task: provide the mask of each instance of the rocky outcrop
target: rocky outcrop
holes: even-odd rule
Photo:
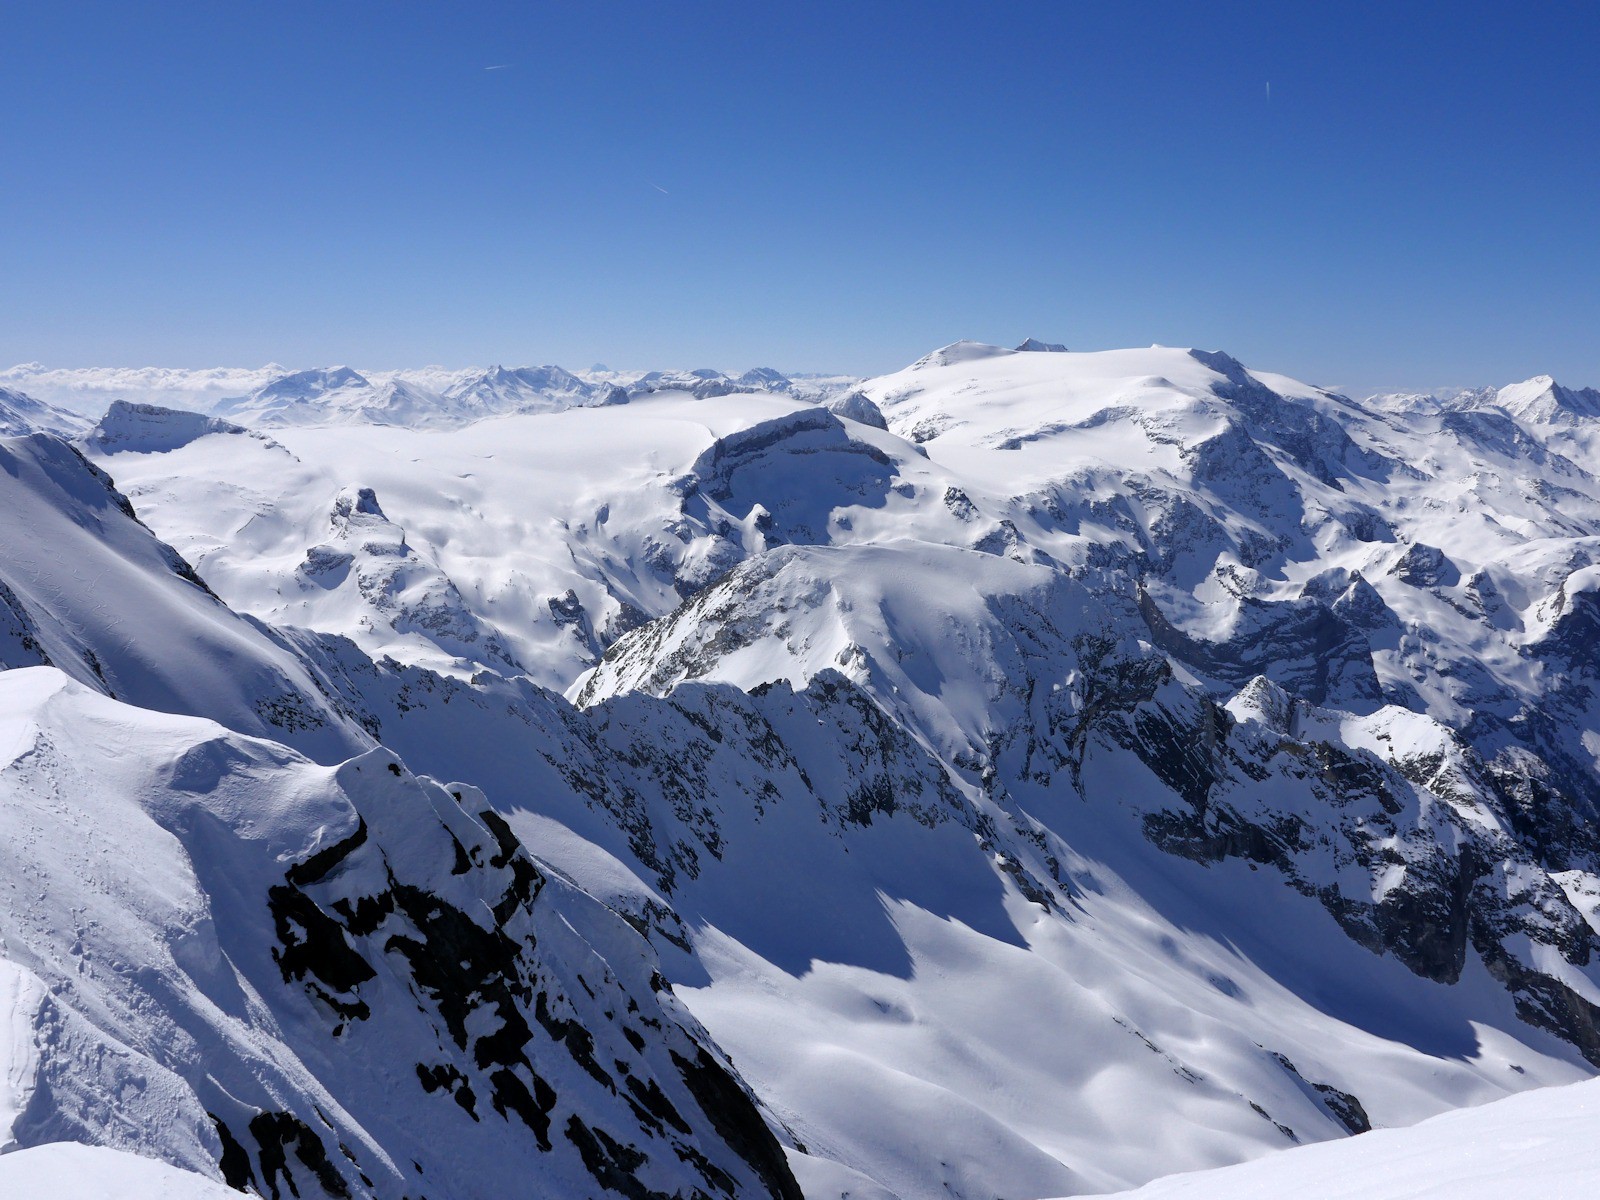
[[[154,405],[114,400],[101,420],[84,436],[84,441],[102,454],[133,453],[163,453],[186,446],[200,438],[219,434],[252,437],[272,448],[286,453],[281,445],[263,433],[215,417]]]
[[[17,1147],[70,1138],[137,1150],[269,1195],[365,1200],[507,1194],[535,1176],[554,1194],[661,1198],[766,1196],[800,1200],[781,1146],[740,1078],[668,989],[649,944],[621,917],[537,864],[508,824],[474,789],[416,777],[381,748],[326,770],[272,744],[225,734],[207,722],[149,714],[97,696],[45,667],[0,678],[0,725],[32,737],[0,767],[8,878],[28,877],[31,894],[0,903],[0,988],[11,997],[15,956],[31,961],[40,983],[18,993],[33,1022],[11,1028],[28,1103],[4,1136]],[[98,827],[117,834],[122,860],[66,835],[75,816],[55,798],[91,795]]]
[[[296,573],[308,586],[329,591],[340,589],[353,591],[368,610],[396,632],[420,637],[450,656],[480,662],[511,674],[522,670],[496,631],[473,612],[450,577],[407,542],[405,531],[387,518],[372,488],[352,487],[343,489],[331,504],[328,521],[329,540],[310,546]]]

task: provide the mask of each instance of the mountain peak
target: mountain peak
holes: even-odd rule
[[[1551,375],[1541,374],[1524,381],[1500,388],[1495,401],[1514,417],[1525,423],[1551,425],[1574,425],[1581,421],[1600,418],[1600,391],[1592,388],[1573,389],[1562,386]]]
[[[936,349],[914,363],[911,369],[918,369],[930,367],[942,367],[997,357],[1007,356],[1019,352],[1004,347],[963,339]]]
[[[1246,369],[1240,361],[1225,352],[1196,349],[1188,350],[1190,357],[1234,382],[1243,382],[1248,373]]]
[[[325,368],[314,368],[290,373],[274,379],[251,393],[250,400],[306,401],[320,397],[331,391],[371,387],[370,381],[348,366],[334,366]]]
[[[772,367],[756,367],[748,370],[738,377],[737,382],[742,385],[754,386],[770,390],[780,390],[791,385],[790,379]]]

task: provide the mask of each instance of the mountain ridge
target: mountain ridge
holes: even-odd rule
[[[724,1135],[704,1103],[672,1101],[690,1135],[631,1092],[565,1160],[624,1196],[624,1164],[684,1137],[720,1171],[817,1196],[1038,1196],[1116,1189],[1591,1075],[1600,1067],[1600,844],[1595,766],[1600,480],[1582,466],[1585,425],[1531,421],[1496,406],[1360,402],[1208,352],[1176,348],[1078,352],[955,344],[841,395],[769,390],[710,371],[640,379],[626,402],[407,425],[352,405],[345,420],[274,427],[269,441],[179,415],[140,414],[153,431],[128,445],[24,438],[17,496],[62,545],[89,523],[155,583],[146,624],[180,630],[199,603],[294,684],[321,726],[192,684],[134,699],[304,747],[347,789],[373,765],[384,799],[352,800],[376,847],[438,843],[433,859],[406,869],[407,886],[501,904],[518,878],[496,824],[585,913],[590,947],[627,931],[660,966],[624,990],[657,998],[751,1100],[742,1140]],[[272,986],[310,988],[319,1086],[338,1087],[337,1045],[405,960],[421,971],[444,935],[353,847],[349,878],[331,869],[282,900],[349,951]],[[52,627],[81,688],[125,692],[87,589],[65,567],[37,586],[17,526],[3,531],[18,647]],[[446,1056],[407,1074],[397,1105],[435,1104],[468,1125],[498,1091],[442,1016]],[[223,1148],[203,1131],[150,1152],[214,1174]],[[234,750],[197,755],[182,778],[231,778]],[[415,950],[383,951],[359,913],[380,913]],[[298,779],[291,750],[256,748],[256,771]],[[670,1095],[693,1075],[655,1054],[650,1077]],[[467,1194],[459,1166],[429,1179],[439,1194]],[[441,805],[461,856],[421,818]],[[410,1145],[387,1126],[357,1156]],[[276,1150],[247,1146],[258,1187]],[[35,485],[30,455],[68,484]],[[298,1182],[318,1176],[283,1138]],[[557,1097],[587,1095],[583,1063]],[[354,837],[346,815],[323,848]]]

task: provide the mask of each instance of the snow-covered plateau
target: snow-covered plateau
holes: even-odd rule
[[[1352,399],[1196,349],[1077,352],[1030,338],[1014,350],[962,341],[879,379],[603,369],[93,371],[16,367],[0,380],[0,1196],[545,1197],[1021,1200],[1125,1191],[1144,1200],[1256,1197],[1588,1196],[1599,1189],[1600,959],[1600,471],[1600,393],[1541,377],[1499,389]]]

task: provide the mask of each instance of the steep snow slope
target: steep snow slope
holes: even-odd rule
[[[1573,1053],[1517,1021],[1508,998],[1469,949],[1453,982],[1427,951],[1468,935],[1465,912],[1453,926],[1454,858],[1439,850],[1462,838],[1469,854],[1505,853],[1503,836],[1457,829],[1440,803],[1303,715],[1305,741],[1252,732],[1251,711],[1293,711],[1252,696],[1214,805],[1215,825],[1172,859],[1150,841],[1148,816],[1181,824],[1189,808],[1158,772],[1174,774],[1165,708],[1113,696],[1085,679],[1087,727],[1038,757],[1051,760],[1084,736],[1082,801],[1067,778],[1044,778],[1025,814],[940,781],[940,768],[839,675],[819,675],[801,695],[782,685],[748,694],[712,685],[681,685],[666,702],[630,694],[592,708],[581,723],[554,701],[433,682],[416,671],[351,680],[382,712],[383,734],[419,760],[467,762],[515,828],[535,831],[556,865],[654,930],[671,978],[694,985],[689,1002],[810,1151],[919,1196],[930,1183],[917,1164],[949,1163],[938,1183],[958,1195],[991,1195],[984,1181],[1010,1179],[1013,1194],[1123,1183],[1343,1132],[1360,1119],[1395,1124],[1535,1081],[1574,1078]],[[1537,903],[1526,929],[1541,939],[1570,930],[1573,915],[1545,885],[1509,906],[1473,895],[1473,942],[1491,935],[1530,898]],[[1119,1077],[1122,1086],[1085,1097],[1084,1079]],[[957,1147],[947,1129],[976,1123],[986,1132]],[[1158,1119],[1169,1134],[1152,1150],[1140,1132]],[[1334,804],[1349,810],[1344,827],[1319,824]],[[1506,867],[1535,881],[1540,873],[1521,860]],[[1472,823],[1492,823],[1493,806],[1479,807]],[[1154,745],[1122,744],[1138,728]],[[1333,854],[1303,853],[1326,837]]]
[[[76,1139],[141,1153],[266,1194],[399,1197],[420,1188],[437,1197],[514,1194],[535,1177],[550,1195],[580,1195],[611,1187],[637,1196],[798,1196],[780,1150],[748,1097],[661,984],[648,945],[617,916],[540,868],[474,789],[415,778],[388,752],[376,749],[336,767],[319,767],[276,744],[236,736],[209,722],[154,714],[101,697],[46,667],[0,674],[0,963],[4,1011],[0,1144],[18,1148]]]
[[[591,679],[582,701],[640,690],[678,695],[685,679],[720,679],[754,688],[767,676],[802,682],[835,661],[967,780],[990,823],[989,848],[1008,848],[1023,897],[1060,890],[1072,926],[1129,919],[1097,897],[1152,903],[1181,868],[1155,863],[1154,848],[1201,863],[1265,869],[1332,919],[1293,915],[1293,901],[1277,899],[1271,934],[1255,929],[1240,896],[1260,886],[1234,870],[1201,872],[1201,895],[1173,905],[1161,940],[1191,962],[1202,929],[1223,945],[1259,947],[1244,956],[1337,1023],[1403,1012],[1406,973],[1460,988],[1449,1000],[1428,988],[1417,998],[1419,1030],[1448,1003],[1464,1003],[1478,1034],[1410,1043],[1424,1053],[1493,1060],[1480,1029],[1510,1016],[1488,977],[1507,985],[1520,1017],[1570,1036],[1593,1060],[1600,1048],[1588,1035],[1600,995],[1592,965],[1593,828],[1577,834],[1558,865],[1519,844],[1516,816],[1473,754],[1433,720],[1387,707],[1366,718],[1318,711],[1258,679],[1221,711],[1125,633],[1140,617],[1127,587],[1119,613],[1101,591],[1028,564],[990,557],[985,573],[967,572],[954,552],[928,553],[920,565],[908,550],[834,549],[770,553],[692,601],[677,617],[629,636]],[[1392,1059],[1364,1087],[1346,1072],[1363,1056],[1352,1047],[1332,1077],[1387,1122],[1402,1119],[1367,1093],[1393,1095],[1403,1069]],[[1372,949],[1389,956],[1390,982],[1368,977],[1365,1001],[1339,997],[1358,966],[1328,956],[1341,928],[1357,963]],[[1171,981],[1160,992],[1185,996],[1182,1009],[1141,1027],[1159,1045],[1169,1021],[1192,1022],[1211,989],[1199,980],[1200,997]],[[744,1063],[759,1053],[734,1014],[707,1022]],[[1204,1079],[1223,1069],[1212,1056],[1231,1039],[1218,1034],[1183,1062],[1183,1070]],[[1266,1045],[1297,1063],[1318,1051],[1262,1029],[1237,1049]],[[1169,1138],[1160,1152],[1140,1151],[1146,1171],[1186,1153],[1215,1153]],[[1040,988],[1026,988],[1001,1028],[1022,1028],[1041,999]],[[1332,973],[1299,974],[1294,946],[1302,937]],[[1106,1167],[1104,1146],[1076,1146],[1064,1159]],[[1234,1030],[1252,1028],[1262,1006],[1256,1001],[1226,1020]],[[1142,1121],[1161,1103],[1159,1085],[1146,1084],[1138,1111]],[[1178,1088],[1168,1125],[1196,1120]],[[1232,1092],[1259,1104],[1267,1094],[1259,1082]],[[1038,1051],[1026,1042],[1006,1054],[1020,1062]],[[838,1096],[810,1111],[850,1111]],[[1277,1115],[1280,1123],[1303,1132],[1306,1121]],[[1146,996],[1121,1011],[1149,1011]],[[1083,962],[1079,946],[1062,961]]]
[[[42,431],[69,435],[81,432],[90,423],[77,414],[62,409],[20,392],[0,387],[0,436],[16,436]]]
[[[0,666],[54,665],[92,687],[145,708],[209,716],[243,732],[280,738],[321,759],[344,757],[369,743],[358,725],[328,702],[299,661],[256,625],[223,605],[172,548],[154,537],[110,480],[69,444],[47,433],[0,441],[0,629]]]
[[[1188,807],[1155,772],[1163,757],[1121,745],[1123,721],[1149,728],[1164,710],[1141,704],[1125,715],[1091,690],[1081,800],[1066,777],[1044,784],[1027,807],[949,782],[938,763],[839,673],[823,672],[800,693],[783,684],[746,693],[721,684],[684,684],[665,701],[630,693],[576,715],[551,696],[369,668],[347,681],[409,758],[472,771],[511,825],[563,872],[650,932],[679,991],[811,1155],[795,1167],[807,1179],[838,1166],[903,1195],[1035,1195],[1110,1187],[1347,1132],[1365,1120],[1394,1125],[1540,1081],[1572,1080],[1584,1072],[1571,1048],[1517,1020],[1512,1001],[1469,950],[1454,981],[1421,972],[1406,931],[1438,920],[1443,943],[1455,878],[1437,845],[1467,835],[1470,853],[1492,853],[1496,840],[1457,833],[1436,803],[1393,772],[1339,757],[1326,732],[1258,748],[1241,728],[1232,780],[1216,789],[1223,833],[1246,847],[1254,818],[1262,847],[1280,846],[1295,812],[1307,824],[1296,840],[1328,837],[1336,852],[1300,862],[1290,890],[1279,862],[1170,853],[1151,842],[1147,815],[1181,820]],[[1303,770],[1321,758],[1339,773],[1365,768],[1392,794],[1349,791],[1346,829],[1313,824],[1339,793]],[[1379,957],[1349,935],[1366,915],[1391,928],[1394,950]],[[1474,897],[1474,926],[1517,912]],[[1308,880],[1345,899],[1337,914],[1298,886]],[[1157,1147],[1144,1135],[1153,1121],[1167,1131]],[[1397,801],[1415,806],[1402,818],[1383,815]],[[1282,813],[1246,809],[1273,800]]]
[[[1410,1129],[1378,1132],[1349,1142],[1309,1147],[1237,1167],[1164,1179],[1138,1191],[1122,1194],[1121,1200],[1269,1200],[1291,1195],[1308,1200],[1417,1200],[1446,1195],[1458,1200],[1496,1200],[1513,1195],[1537,1196],[1549,1200],[1580,1200],[1593,1194],[1597,1182],[1592,1150],[1600,1130],[1600,1085],[1592,1082],[1532,1092],[1473,1110],[1443,1115]]]

